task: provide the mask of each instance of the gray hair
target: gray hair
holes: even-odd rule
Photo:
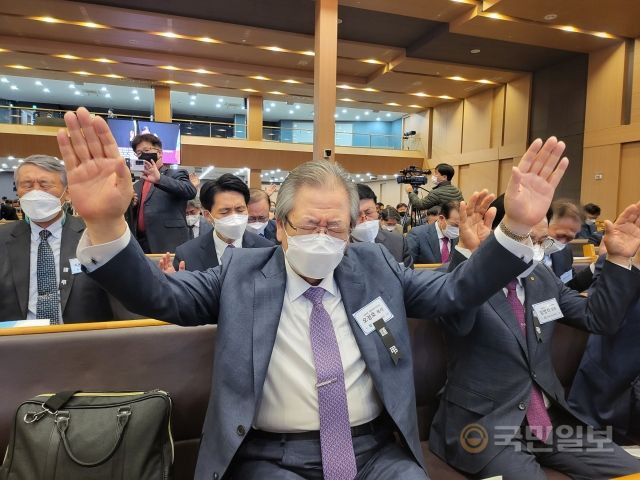
[[[358,220],[359,204],[359,196],[355,185],[349,178],[349,173],[338,164],[324,160],[306,162],[293,169],[286,178],[279,189],[276,203],[275,218],[283,222],[294,206],[294,198],[297,191],[301,186],[306,185],[321,187],[343,187],[349,197],[351,226],[355,226]]]
[[[33,165],[48,171],[59,174],[64,187],[67,188],[67,177],[64,164],[57,158],[49,155],[35,154],[37,155],[32,155],[24,159],[23,161],[14,172],[14,181],[17,187],[18,183],[18,177],[20,169],[26,165]]]
[[[202,206],[200,201],[197,197],[195,198],[187,201],[187,207],[191,207],[195,208],[202,209]]]

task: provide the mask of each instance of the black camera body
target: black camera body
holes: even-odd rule
[[[399,175],[396,178],[398,184],[408,184],[415,188],[419,187],[428,183],[432,171],[419,169],[415,166],[410,166],[405,169],[401,170]]]

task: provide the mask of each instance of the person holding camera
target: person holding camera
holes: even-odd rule
[[[451,201],[460,201],[464,200],[462,195],[459,189],[450,183],[454,175],[454,169],[450,164],[441,163],[436,166],[433,173],[432,180],[435,185],[426,198],[419,198],[409,183],[405,189],[409,196],[409,202],[413,209],[420,210],[425,210],[435,206],[444,204]]]
[[[195,198],[197,192],[190,180],[187,171],[183,169],[170,169],[162,163],[162,141],[153,134],[145,133],[134,137],[131,144],[136,156],[145,162],[141,179],[134,184],[134,193],[139,201],[133,206],[131,228],[142,248],[145,253],[156,253],[175,252],[176,247],[189,240],[189,230],[186,220],[186,209],[187,201]]]

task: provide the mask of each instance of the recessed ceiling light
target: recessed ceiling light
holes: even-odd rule
[[[295,109],[299,110],[301,107],[300,105],[295,105]]]
[[[18,87],[15,85],[11,85],[10,89],[13,90],[18,90]]]
[[[110,64],[117,63],[116,61],[106,58],[92,58],[91,60],[95,62],[104,63],[108,63]]]
[[[193,100],[197,99],[196,98],[196,95],[190,95],[190,99]]]
[[[195,73],[202,74],[212,74],[216,73],[202,68],[198,68],[198,69],[189,70]]]
[[[343,85],[338,85],[337,88],[350,90],[355,88],[351,86],[346,84],[341,84]]]
[[[54,56],[55,57],[70,60],[77,60],[81,58],[79,57],[74,55],[68,54],[57,54],[52,56]]]
[[[279,91],[270,91],[272,92],[267,92],[273,95],[284,95],[284,93]]]
[[[367,109],[364,113],[364,115],[369,115],[370,113]]]
[[[358,115],[354,118],[357,120],[361,119],[360,118],[360,116]]]
[[[338,118],[340,116],[337,114],[338,113],[334,114],[334,118]]]
[[[48,93],[50,92],[49,88],[44,88],[43,91],[44,93]]]
[[[41,81],[37,80],[36,82],[35,80],[35,85],[40,86],[42,86],[43,85]]]
[[[298,81],[293,79],[286,79],[281,81],[285,82],[283,83],[294,84],[298,84],[302,83]]]
[[[386,113],[386,117],[391,117],[391,113]]]
[[[342,112],[344,114],[348,113],[347,112],[347,109],[342,109],[341,113]]]
[[[577,32],[577,31],[576,27],[568,25],[564,26],[560,26],[559,28],[564,31],[569,32]]]
[[[133,95],[137,95],[138,93],[138,91],[134,89],[134,90],[131,91],[131,92]]]
[[[9,81],[6,77],[2,77],[1,79],[0,77],[0,82],[3,83],[9,83]]]
[[[554,13],[550,13],[542,17],[545,19],[543,20],[550,21],[555,20],[558,16],[558,15]]]
[[[18,64],[15,64],[11,65],[7,65],[7,67],[20,70],[24,70],[31,69],[31,67],[29,67],[22,65]]]
[[[90,76],[94,74],[86,71],[73,71],[75,72],[71,72],[71,73],[83,76]]]
[[[221,108],[222,105],[220,104],[216,104],[216,108]]]
[[[192,106],[196,104],[195,103],[194,101],[190,101],[190,105]]]
[[[276,104],[272,102],[270,105],[271,108],[275,108],[276,106]]]
[[[80,94],[81,96],[81,92],[78,90],[77,89],[74,93],[74,94],[79,96]]]
[[[264,47],[261,47],[264,49],[275,52],[284,52],[287,50],[280,47],[274,46],[268,46]]]
[[[258,92],[257,90],[250,88],[245,88],[241,90],[249,93],[253,93]]]
[[[475,49],[471,49],[470,52],[472,54],[477,54],[481,52],[481,50],[476,48]]]
[[[310,56],[315,56],[315,52],[314,51],[306,50],[308,51],[303,51],[299,52],[300,54]]]
[[[135,101],[139,101],[140,99],[140,97],[139,96],[135,96],[134,99]]]
[[[265,110],[266,112],[270,112],[272,110],[270,108],[266,108]]]
[[[68,87],[70,89],[74,89],[76,88],[75,84],[71,83],[73,84],[69,84]]]
[[[62,21],[60,20],[52,17],[46,16],[42,16],[40,17],[27,17],[30,18],[28,19],[35,20],[47,23],[59,23]]]
[[[361,90],[368,92],[378,92],[378,90],[374,88],[368,87],[364,88]]]
[[[7,157],[9,161],[10,160],[14,160],[15,158],[15,157],[11,155]],[[22,163],[20,160],[19,163]]]
[[[115,74],[104,74],[103,76],[110,78],[117,79],[121,79],[125,77]]]
[[[294,112],[294,110],[289,110],[289,114],[293,114]]]
[[[377,116],[376,121],[381,121],[381,119],[382,118],[378,117]]]
[[[106,92],[107,91],[107,87],[103,86],[102,88],[101,86],[101,91],[104,92]]]
[[[386,103],[386,105],[391,106],[397,106],[395,107],[399,106],[399,104],[394,102],[388,102],[390,103]]]

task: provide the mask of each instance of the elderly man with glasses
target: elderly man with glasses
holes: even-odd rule
[[[170,169],[163,163],[162,146],[161,140],[153,134],[145,133],[136,136],[131,142],[132,148],[138,158],[144,160],[145,164],[141,177],[133,186],[136,198],[130,217],[130,227],[145,253],[158,253],[175,252],[176,247],[189,240],[189,228],[186,221],[186,209],[187,201],[195,198],[197,192],[195,187],[191,182],[187,171],[182,169]]]

